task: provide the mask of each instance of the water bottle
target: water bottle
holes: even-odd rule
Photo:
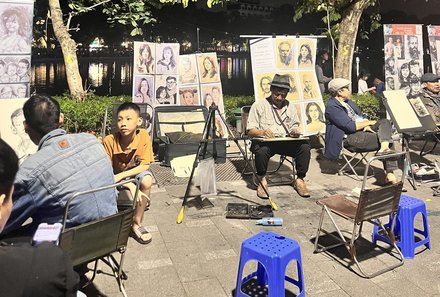
[[[257,226],[258,225],[271,226],[281,226],[283,223],[283,219],[280,217],[267,217],[260,219],[256,221]]]

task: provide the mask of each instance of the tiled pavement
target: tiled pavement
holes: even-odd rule
[[[183,223],[178,225],[176,220],[186,185],[154,187],[152,195],[152,205],[145,215],[144,224],[153,236],[153,242],[143,247],[130,238],[124,266],[129,278],[125,283],[128,296],[174,296],[205,297],[232,296],[235,286],[241,242],[247,238],[261,231],[269,230],[297,240],[301,247],[307,296],[440,296],[440,251],[438,247],[440,220],[440,197],[433,197],[429,184],[420,185],[416,191],[406,182],[407,194],[425,200],[428,211],[432,250],[425,250],[419,247],[416,257],[395,270],[369,280],[360,277],[345,267],[349,256],[343,246],[330,253],[313,254],[313,240],[315,235],[320,209],[314,202],[318,199],[335,193],[355,196],[356,189],[360,189],[361,183],[348,176],[339,176],[335,173],[340,165],[320,159],[319,150],[314,150],[312,154],[311,167],[306,181],[313,197],[307,199],[299,197],[290,186],[278,186],[269,189],[280,209],[274,214],[284,219],[284,226],[274,227],[257,226],[253,220],[225,219],[225,205],[230,202],[242,202],[262,204],[267,202],[256,197],[255,190],[244,181],[226,181],[217,183],[219,195],[211,200],[215,207],[206,209],[198,209],[194,206],[186,208]],[[104,265],[99,264],[104,273],[97,275],[93,285],[84,290],[88,296],[121,296],[115,280],[108,274],[108,270]],[[363,262],[367,269],[389,262],[389,258],[381,255]],[[365,226],[363,234],[367,240],[371,235],[371,226]],[[412,154],[413,161],[417,161],[416,155]],[[431,160],[436,156],[431,155],[427,158]],[[381,177],[379,169],[374,171]],[[294,294],[296,289],[288,287]],[[192,193],[197,194],[197,189],[193,189]],[[247,266],[248,271],[255,265]],[[295,296],[289,292],[286,296]]]

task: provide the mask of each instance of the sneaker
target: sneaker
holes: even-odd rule
[[[151,242],[152,240],[152,235],[142,226],[139,227],[135,229],[132,229],[130,234],[132,238],[133,238],[138,242],[142,244],[147,244]]]

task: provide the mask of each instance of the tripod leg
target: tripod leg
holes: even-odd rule
[[[176,222],[179,224],[183,221],[185,204],[186,204],[188,198],[192,180],[194,175],[195,169],[197,165],[200,152],[202,147],[202,143],[204,144],[203,153],[203,157],[206,153],[207,145],[207,141],[209,134],[210,121],[213,113],[209,113],[207,121],[206,121],[202,135],[202,139],[199,144],[193,164],[190,176],[183,199],[181,208],[178,214]]]
[[[248,166],[251,168],[253,176],[258,180],[258,184],[262,186],[263,189],[269,200],[269,202],[273,210],[278,210],[278,206],[277,205],[270,196],[266,188],[266,187],[263,186],[260,178],[257,174],[255,170],[247,156],[245,152],[232,132],[228,126],[223,116],[219,113],[219,115],[221,119],[232,138],[235,143],[239,149]]]

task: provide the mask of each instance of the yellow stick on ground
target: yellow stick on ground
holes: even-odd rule
[[[176,222],[177,224],[181,224],[183,220],[184,214],[184,206],[182,206],[178,214]]]
[[[273,210],[277,211],[278,209],[278,208],[277,204],[273,201],[271,197],[269,195],[269,202]]]

